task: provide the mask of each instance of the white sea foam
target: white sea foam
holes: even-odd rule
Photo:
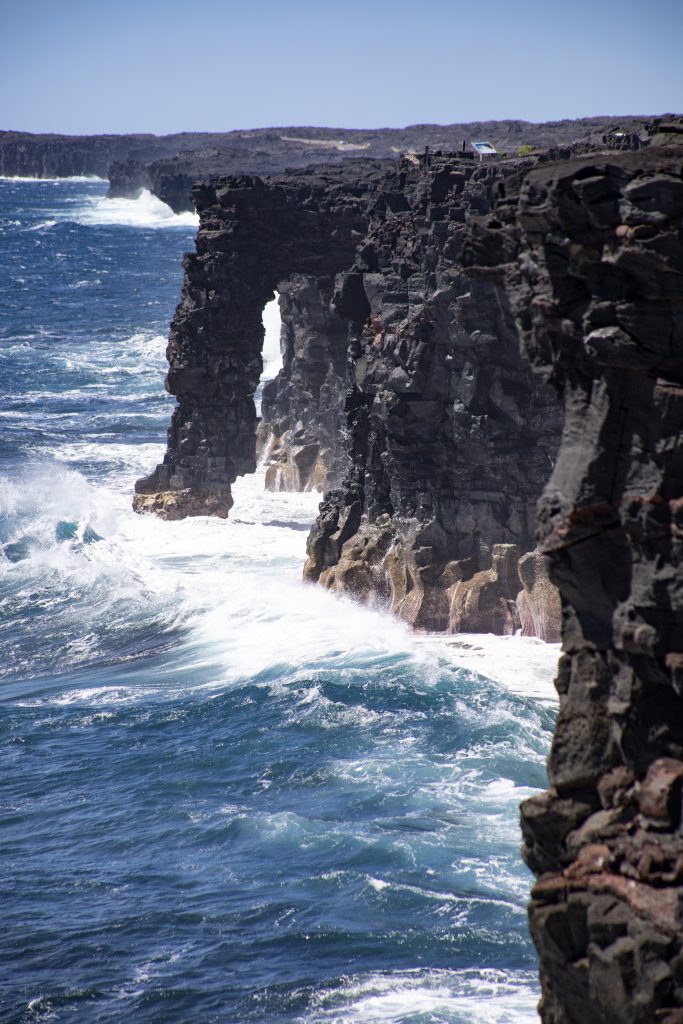
[[[86,351],[79,351],[78,355],[64,356],[64,367],[69,370],[92,371],[106,378],[111,378],[106,382],[122,391],[122,399],[127,400],[125,389],[121,387],[121,376],[130,376],[141,377],[146,374],[150,384],[154,379],[150,374],[166,372],[167,366],[165,355],[167,337],[142,331],[136,333],[122,341],[115,339],[92,342]]]
[[[14,182],[27,182],[53,184],[63,182],[81,183],[106,182],[108,179],[94,175],[54,177],[50,178],[33,176],[4,176],[0,175],[0,180]]]
[[[276,292],[275,298],[265,305],[262,317],[265,330],[263,349],[263,371],[262,378],[264,382],[273,379],[282,367],[282,356],[280,344],[281,322],[279,307],[279,297]]]
[[[326,989],[316,995],[313,1007],[304,1017],[299,1018],[300,1024],[405,1024],[419,1020],[429,1021],[433,1024],[531,1024],[538,1019],[536,1008],[538,997],[534,989],[532,976],[516,976],[512,981],[503,971],[492,969],[477,971],[420,970],[352,977],[342,987]]]
[[[341,669],[351,678],[374,664],[409,664],[422,689],[439,683],[446,665],[470,668],[525,696],[550,701],[557,649],[522,638],[415,636],[403,622],[301,581],[307,530],[317,511],[319,495],[265,492],[263,471],[239,480],[234,488],[235,503],[229,521],[205,517],[169,523],[131,512],[132,478],[158,461],[163,449],[151,444],[142,452],[114,440],[108,443],[80,441],[63,449],[60,457],[90,463],[104,459],[121,465],[112,486],[91,486],[80,473],[54,465],[37,467],[27,476],[1,487],[0,512],[15,518],[40,543],[32,559],[64,578],[66,587],[98,585],[100,607],[90,611],[106,620],[123,601],[179,608],[191,631],[186,645],[178,651],[178,663],[192,667],[190,688],[219,693],[250,678],[268,685],[291,686],[303,675]],[[328,729],[357,723],[371,725],[376,715],[360,706],[349,710],[315,694],[308,694],[311,712]],[[102,540],[74,548],[55,542],[55,523],[62,521],[77,523],[76,540],[92,529]],[[479,721],[484,712],[463,700],[456,711],[464,721],[471,711]],[[465,768],[455,757],[459,788],[466,782]],[[486,759],[486,751],[469,748],[468,757]],[[521,795],[510,791],[501,802],[505,804]],[[496,722],[506,709],[497,707]],[[450,647],[454,642],[473,646]]]
[[[166,204],[147,189],[143,189],[136,198],[108,198],[99,196],[87,198],[64,218],[86,226],[111,225],[145,228],[185,228],[198,226],[199,218],[197,214],[189,211],[177,214]]]
[[[492,634],[462,634],[458,635],[426,634],[415,638],[415,642],[426,645],[447,662],[457,666],[470,669],[495,681],[512,692],[545,703],[553,705],[557,703],[557,695],[552,682],[555,676],[561,648],[561,644],[549,644],[532,637],[512,636],[496,636]]]
[[[18,519],[19,529],[39,542],[33,557],[64,578],[67,587],[76,586],[79,575],[93,587],[99,574],[101,607],[87,611],[106,620],[119,610],[121,600],[157,605],[166,620],[169,606],[180,611],[190,631],[188,641],[178,653],[178,662],[191,667],[192,688],[205,688],[211,696],[248,679],[263,680],[264,685],[292,686],[304,676],[341,668],[350,680],[374,665],[409,664],[421,689],[438,684],[448,666],[462,667],[492,679],[516,693],[538,700],[552,701],[557,648],[522,637],[415,635],[400,621],[301,581],[307,532],[317,513],[320,495],[264,491],[264,468],[233,485],[235,503],[228,521],[204,517],[169,523],[131,512],[131,496],[135,477],[149,470],[163,455],[163,445],[133,446],[114,434],[62,443],[51,464],[35,466],[1,489],[0,510]],[[123,343],[95,345],[85,358],[104,375],[115,365],[120,373],[139,372],[142,380],[162,369],[165,338],[140,332]],[[351,712],[307,691],[310,710],[330,729],[366,714],[366,725],[373,717],[360,706]],[[81,539],[87,527],[101,538],[100,542],[71,546],[55,541],[56,522],[76,522]],[[274,300],[266,309],[268,357],[264,379],[279,347],[279,312]],[[68,464],[119,467],[97,485],[89,484],[81,473],[67,468]],[[472,709],[465,700],[457,711],[465,720]],[[21,571],[5,561],[6,572]]]
[[[53,219],[47,219],[49,220],[42,221],[34,225],[29,226],[25,230],[29,232],[35,232],[49,229],[53,227],[57,224],[57,220]]]

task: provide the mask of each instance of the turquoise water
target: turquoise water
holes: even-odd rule
[[[538,650],[513,637],[504,653],[483,641],[463,664],[438,639],[414,639],[400,624],[299,583],[307,527],[316,512],[318,496],[264,494],[261,474],[238,483],[232,519],[162,523],[131,512],[132,482],[160,459],[171,404],[163,389],[165,334],[180,289],[182,254],[194,244],[192,217],[175,217],[151,199],[107,202],[101,181],[28,182],[0,180],[0,390],[0,687],[3,891],[1,1020],[9,1022],[132,1022],[146,1024],[315,1022],[405,1024],[534,1021],[538,995],[535,957],[525,927],[529,877],[518,856],[517,804],[545,781],[544,763],[553,721],[552,705],[524,694]],[[502,685],[501,659],[515,678],[516,685]]]

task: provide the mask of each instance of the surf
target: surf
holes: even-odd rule
[[[26,183],[1,183],[14,221],[1,285],[14,304],[2,327],[3,432],[0,447],[0,696],[3,737],[0,764],[7,795],[0,817],[6,838],[6,1003],[12,1016],[173,1024],[215,1016],[259,1024],[436,1020],[450,1024],[532,1021],[538,990],[525,910],[529,878],[518,857],[517,803],[542,787],[555,707],[551,681],[558,651],[520,638],[417,636],[399,621],[300,582],[306,537],[321,495],[265,492],[263,470],[237,481],[231,517],[166,523],[131,512],[133,480],[161,457],[170,398],[163,393],[165,332],[180,286],[182,252],[193,244],[194,224],[174,221],[177,231],[140,230],[146,201],[106,223],[77,223],[83,209],[100,217],[103,184],[70,182],[52,190]],[[263,382],[280,364],[277,304],[266,307]],[[59,223],[32,234],[21,227],[48,220]],[[87,279],[104,282],[94,287],[67,287]]]

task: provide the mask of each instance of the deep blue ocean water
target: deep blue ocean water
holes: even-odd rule
[[[238,483],[232,519],[164,523],[131,513],[132,481],[159,461],[172,403],[163,388],[165,337],[182,279],[181,256],[194,245],[192,217],[176,217],[147,195],[135,201],[106,201],[104,182],[72,179],[52,182],[0,181],[0,659],[2,905],[0,947],[0,1019],[4,1022],[227,1024],[294,1022],[341,1024],[517,1024],[534,1021],[538,987],[525,910],[530,878],[518,855],[517,803],[545,783],[544,765],[554,716],[550,683],[554,652],[533,641],[476,638],[466,645],[411,635],[401,624],[300,583],[305,539],[319,496],[264,493],[262,473]]]

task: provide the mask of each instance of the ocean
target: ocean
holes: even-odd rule
[[[4,180],[0,182],[0,748],[3,907],[0,923],[0,1019],[4,1022],[78,1024],[531,1024],[540,992],[525,911],[531,877],[519,857],[518,803],[546,784],[545,764],[555,713],[552,679],[559,650],[527,638],[415,636],[401,623],[300,582],[307,532],[321,495],[265,493],[262,470],[237,482],[230,521],[199,519],[169,524],[131,512],[133,482],[161,460],[172,401],[163,388],[167,328],[180,292],[182,254],[192,248],[197,218],[175,214],[146,192],[137,200],[106,200],[106,182],[96,179]],[[264,380],[278,370],[277,310],[268,308]]]

